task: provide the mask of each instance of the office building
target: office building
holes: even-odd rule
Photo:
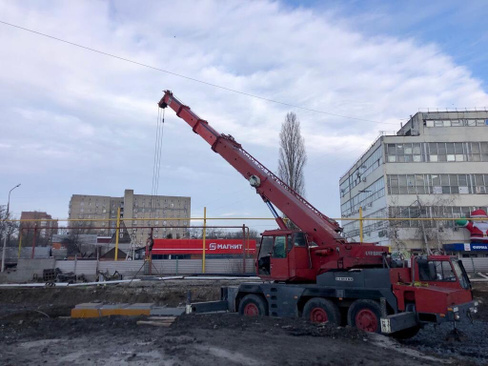
[[[480,208],[486,210],[488,205],[488,111],[447,111],[443,112],[418,112],[394,135],[381,135],[340,179],[341,214],[342,218],[357,218],[361,207],[365,219],[363,226],[363,241],[392,246],[392,250],[416,250],[420,251],[442,249],[442,243],[469,242],[469,231],[456,227],[453,220],[438,220],[426,218],[450,218],[469,217],[470,212]],[[344,233],[350,240],[359,241],[359,220],[343,220]],[[389,217],[393,220],[370,220]],[[412,220],[420,217],[424,220]]]
[[[90,195],[73,195],[70,201],[69,212],[70,226],[78,228],[83,234],[94,233],[100,236],[112,236],[115,232],[118,208],[121,214],[121,235],[127,233],[133,246],[145,246],[152,227],[154,238],[164,238],[168,237],[177,238],[186,236],[190,224],[191,206],[191,197],[142,195],[134,194],[134,190],[126,189],[123,197],[117,197]]]

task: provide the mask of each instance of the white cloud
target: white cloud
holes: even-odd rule
[[[102,55],[3,25],[0,34],[2,67],[0,71],[0,108],[4,111],[0,126],[0,151],[5,158],[1,166],[9,169],[0,185],[0,192],[7,192],[12,182],[35,179],[53,191],[62,191],[62,198],[78,192],[101,194],[132,187],[141,193],[150,193],[157,104],[163,89],[168,89],[221,132],[231,134],[252,154],[274,171],[277,160],[279,129],[286,113],[291,110],[298,113],[309,154],[322,159],[323,184],[320,189],[307,190],[309,200],[327,213],[339,210],[327,202],[328,196],[336,194],[338,177],[333,161],[351,162],[370,145],[381,130],[395,131],[403,120],[421,108],[488,107],[488,96],[467,68],[458,65],[435,44],[423,44],[410,36],[370,36],[354,27],[355,19],[333,10],[292,9],[279,2],[209,1],[148,2],[63,2],[7,1],[0,4],[3,20],[142,63],[214,84],[294,105],[330,113],[315,113],[234,93]],[[181,195],[193,195],[195,206],[204,202],[198,195],[224,196],[221,212],[262,212],[259,197],[253,197],[255,204],[246,208],[228,209],[224,203],[237,202],[225,178],[231,171],[172,111],[166,111],[165,136],[163,140],[163,160],[168,167],[160,193],[186,191]],[[59,212],[65,213],[68,203],[59,199]],[[337,115],[357,117],[379,123],[344,118]],[[65,181],[61,189],[55,183],[60,177]],[[220,181],[211,181],[211,175],[218,175]],[[22,189],[29,190],[29,184],[23,184]]]

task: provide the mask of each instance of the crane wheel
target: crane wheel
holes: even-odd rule
[[[316,297],[309,300],[305,305],[302,314],[303,317],[313,323],[323,323],[328,322],[335,325],[341,325],[341,315],[338,306],[331,301],[323,298]]]
[[[239,314],[247,316],[264,316],[268,315],[267,304],[265,300],[260,296],[253,294],[249,294],[244,296],[239,305]]]
[[[375,301],[366,299],[363,299],[354,301],[349,309],[348,314],[348,324],[352,326],[367,332],[380,333],[381,329],[380,321],[381,315],[381,309],[379,303]]]

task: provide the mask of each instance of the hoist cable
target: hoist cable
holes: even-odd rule
[[[162,115],[159,106],[158,108],[158,113],[156,126],[155,141],[154,155],[153,162],[153,171],[152,184],[151,195],[155,197],[158,193],[158,191],[160,172],[161,159],[162,149],[162,145],[164,122],[164,114],[165,112],[163,108]]]

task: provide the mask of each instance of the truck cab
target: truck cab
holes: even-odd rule
[[[312,268],[310,253],[310,248],[316,246],[313,242],[309,242],[305,233],[300,231],[286,230],[269,230],[262,233],[261,243],[256,263],[256,270],[258,275],[265,280],[271,280],[287,282],[300,280],[304,282],[311,282],[314,278],[314,274]]]
[[[390,276],[394,293],[397,299],[399,311],[412,311],[416,313],[420,323],[441,323],[445,321],[456,321],[462,318],[469,317],[477,311],[477,303],[473,301],[470,281],[461,261],[455,257],[445,256],[413,256],[411,260],[410,268],[391,268]]]

